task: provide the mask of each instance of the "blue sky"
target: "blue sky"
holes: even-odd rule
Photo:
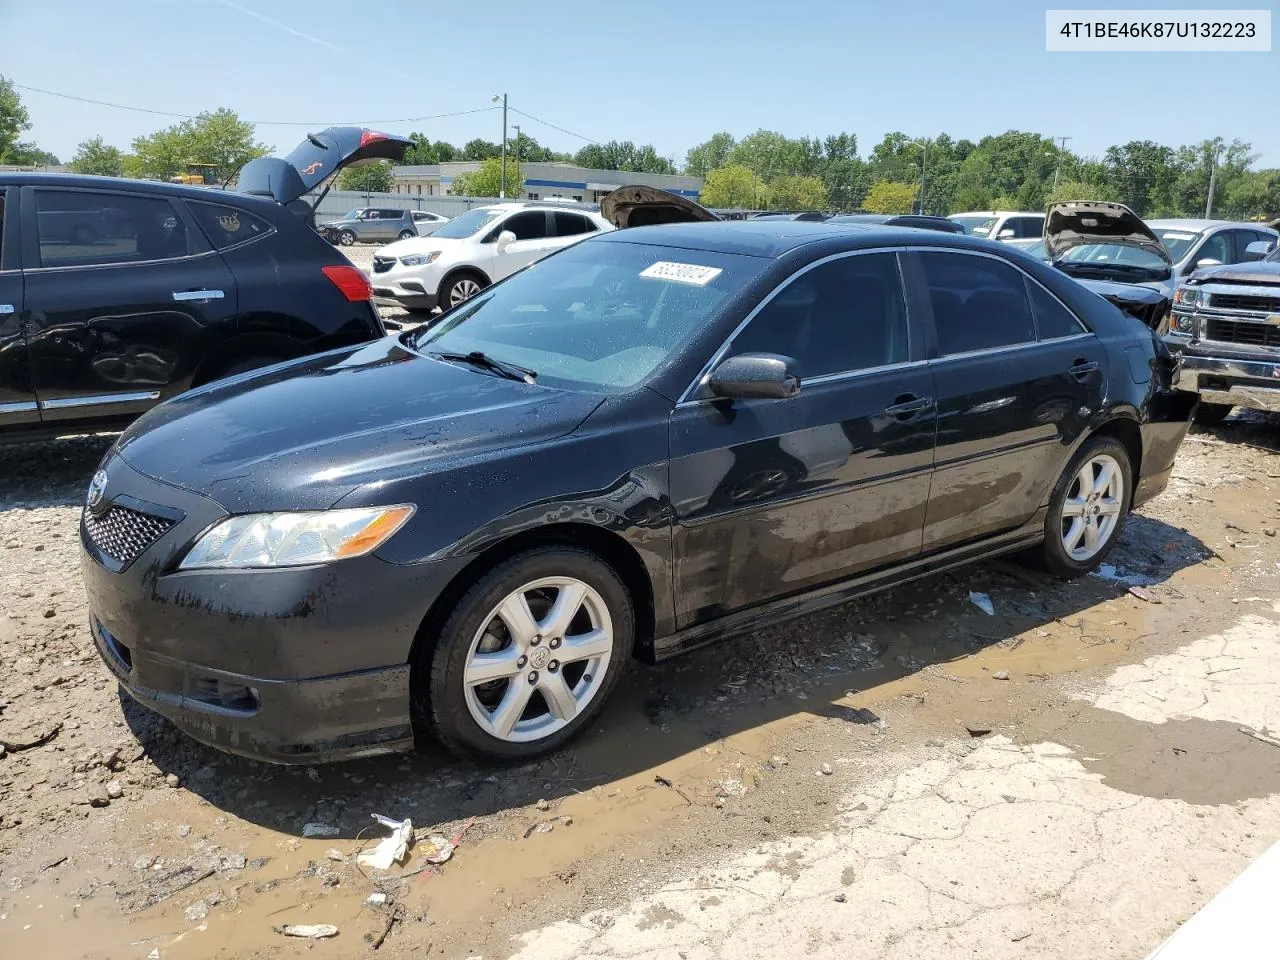
[[[647,0],[643,4],[592,0],[488,0],[482,4],[426,0],[0,0],[0,34],[6,41],[0,72],[22,85],[186,115],[227,105],[248,119],[359,123],[487,108],[494,93],[509,92],[511,106],[585,137],[649,142],[681,163],[687,149],[721,128],[739,137],[763,126],[794,136],[853,131],[863,155],[889,130],[968,137],[1019,129],[1072,138],[1067,146],[1087,156],[1133,138],[1176,144],[1217,136],[1249,140],[1267,166],[1280,166],[1280,125],[1275,101],[1280,53],[1047,53],[1044,49],[1044,9],[1064,2],[924,0],[761,2],[757,0]],[[177,120],[93,106],[20,90],[35,123],[28,136],[66,160],[80,141],[97,134],[126,149],[131,139]],[[476,136],[498,141],[502,115],[489,111],[466,116],[380,125],[393,132],[416,130],[459,144]],[[587,142],[512,113],[510,121],[552,148],[574,151]],[[306,126],[259,126],[258,139],[283,151],[299,141]],[[1233,4],[1266,9],[1273,0]],[[1130,0],[1122,8],[1157,7]]]

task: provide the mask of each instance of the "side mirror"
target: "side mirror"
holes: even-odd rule
[[[800,379],[794,371],[795,361],[791,358],[773,354],[749,353],[729,357],[721,362],[712,372],[707,383],[713,396],[731,399],[785,399],[795,396],[800,390]]]
[[[1199,260],[1195,264],[1196,268],[1205,268],[1222,265],[1222,261],[1214,258],[1204,258]]]
[[[1002,240],[1011,239],[1015,237],[1015,231],[1011,228],[1005,228],[998,232],[997,239]]]
[[[517,240],[516,234],[509,230],[504,230],[499,233],[496,242],[496,246],[497,252],[502,253],[509,245]]]
[[[1258,240],[1249,243],[1245,249],[1245,262],[1251,262],[1263,259],[1275,246],[1274,242],[1263,240]]]

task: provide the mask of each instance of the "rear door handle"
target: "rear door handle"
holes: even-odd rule
[[[218,290],[206,289],[202,290],[176,291],[172,293],[173,300],[178,302],[195,301],[205,301],[224,298],[224,291]]]
[[[906,416],[922,412],[932,408],[934,404],[933,398],[906,395],[897,399],[895,403],[885,408],[883,412],[887,415],[895,417]]]
[[[1068,372],[1073,376],[1082,380],[1099,370],[1099,364],[1095,361],[1078,360],[1074,365],[1070,367]]]

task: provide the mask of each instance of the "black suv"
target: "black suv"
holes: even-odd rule
[[[46,174],[0,174],[0,442],[119,426],[158,403],[193,386],[286,359],[374,339],[385,334],[364,275],[314,231],[314,207],[302,198],[351,162],[373,158],[401,159],[410,141],[358,128],[332,128],[310,136],[289,157],[254,160],[241,171],[236,189],[221,190],[124,179]]]

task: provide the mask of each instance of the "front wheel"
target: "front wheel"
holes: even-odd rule
[[[449,309],[469,299],[474,296],[487,286],[487,282],[479,275],[468,272],[462,272],[449,279],[440,291],[439,302],[442,309]]]
[[[348,230],[344,230],[340,232],[338,239],[341,245],[346,246],[352,246],[356,241],[356,237],[353,231]]]
[[[1193,416],[1194,422],[1200,426],[1210,427],[1218,425],[1223,422],[1233,409],[1232,404],[1208,403],[1202,401],[1197,404]]]
[[[1113,437],[1098,436],[1087,441],[1070,461],[1052,492],[1045,524],[1045,537],[1040,558],[1048,571],[1064,578],[1076,577],[1094,570],[1115,545],[1132,500],[1133,478],[1129,456],[1123,445]]]
[[[553,751],[577,735],[600,710],[621,679],[631,656],[635,632],[635,609],[628,590],[613,569],[592,553],[573,547],[543,547],[519,555],[488,571],[462,598],[446,622],[429,662],[414,665],[415,691],[426,689],[434,733],[454,753],[477,755],[494,760],[521,761]]]

